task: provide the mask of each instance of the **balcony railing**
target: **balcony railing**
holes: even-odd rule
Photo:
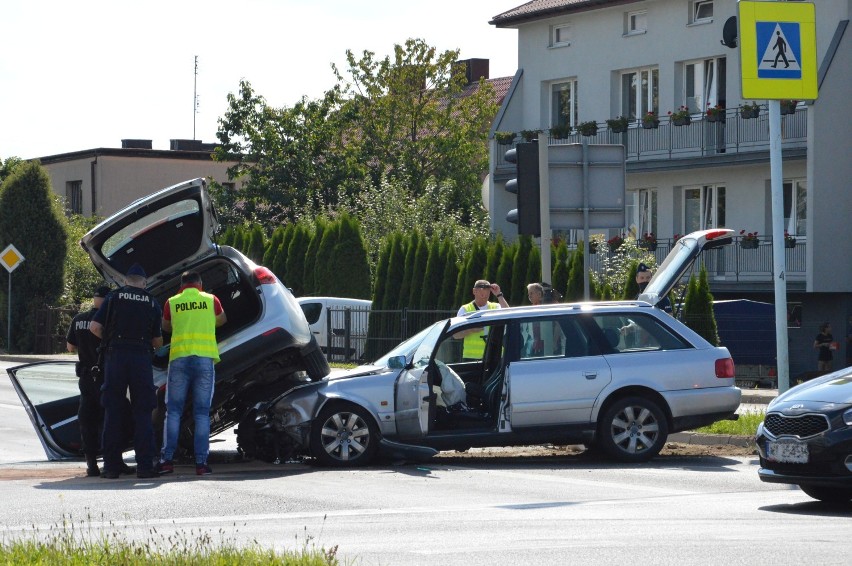
[[[593,144],[625,144],[628,163],[660,159],[693,158],[769,150],[769,133],[768,114],[765,105],[757,118],[742,118],[739,108],[725,110],[720,120],[713,122],[704,117],[692,120],[690,124],[677,126],[667,117],[661,117],[658,128],[645,130],[640,121],[636,121],[623,133],[613,133],[604,122],[598,124],[597,134],[584,138]],[[805,148],[807,133],[807,112],[802,108],[794,113],[782,116],[782,148]],[[513,164],[505,161],[505,152],[523,139],[516,137],[511,144],[498,144],[496,170],[512,168]],[[582,143],[583,136],[575,132],[562,139],[552,138],[545,132],[540,135],[551,144]]]
[[[703,263],[709,276],[717,280],[744,281],[754,282],[772,280],[773,274],[773,246],[771,237],[761,236],[758,246],[752,249],[742,247],[742,238],[736,236],[732,245],[704,251],[699,258],[698,270]],[[806,270],[806,242],[799,237],[794,247],[785,247],[785,275],[788,281],[804,281]],[[648,250],[654,254],[658,266],[662,262],[671,250],[674,240],[659,239],[654,251]],[[596,271],[603,271],[603,259],[607,254],[612,255],[607,246],[602,245],[595,254],[590,254],[590,268]]]

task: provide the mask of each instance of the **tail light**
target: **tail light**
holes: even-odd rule
[[[724,359],[717,359],[715,362],[715,372],[717,378],[735,378],[735,368],[734,363],[732,358],[726,358]]]
[[[266,267],[260,266],[254,269],[253,273],[257,280],[261,284],[275,284],[277,281],[277,279],[273,272]]]
[[[711,240],[729,235],[731,233],[727,230],[718,230],[716,231],[711,231],[704,235],[706,240]]]

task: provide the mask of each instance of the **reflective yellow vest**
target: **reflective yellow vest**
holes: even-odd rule
[[[463,358],[468,359],[481,359],[484,354],[485,348],[485,341],[487,334],[484,328],[481,333],[471,334],[464,337],[463,348]],[[464,305],[465,311],[469,313],[479,310],[473,301]],[[490,310],[500,308],[499,303],[487,302],[487,309]]]
[[[169,299],[172,329],[172,335],[169,360],[195,355],[195,356],[213,358],[215,363],[219,361],[218,347],[215,334],[216,320],[213,295],[202,292],[192,287],[187,287],[183,292]]]

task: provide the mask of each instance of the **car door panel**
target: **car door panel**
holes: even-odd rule
[[[49,460],[58,460],[81,457],[81,438],[77,416],[80,395],[78,381],[75,371],[75,362],[42,362],[9,368],[7,372],[17,393],[27,412]]]
[[[611,370],[602,356],[586,356],[588,357],[531,360],[513,362],[509,395],[511,406],[511,422],[513,428],[583,422],[588,422],[596,399],[600,393],[611,381]]]

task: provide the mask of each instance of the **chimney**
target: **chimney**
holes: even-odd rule
[[[122,149],[152,149],[152,140],[148,139],[121,139],[122,146],[121,144]]]
[[[469,59],[458,61],[457,64],[465,66],[465,75],[467,84],[477,83],[480,79],[489,79],[489,59]]]

